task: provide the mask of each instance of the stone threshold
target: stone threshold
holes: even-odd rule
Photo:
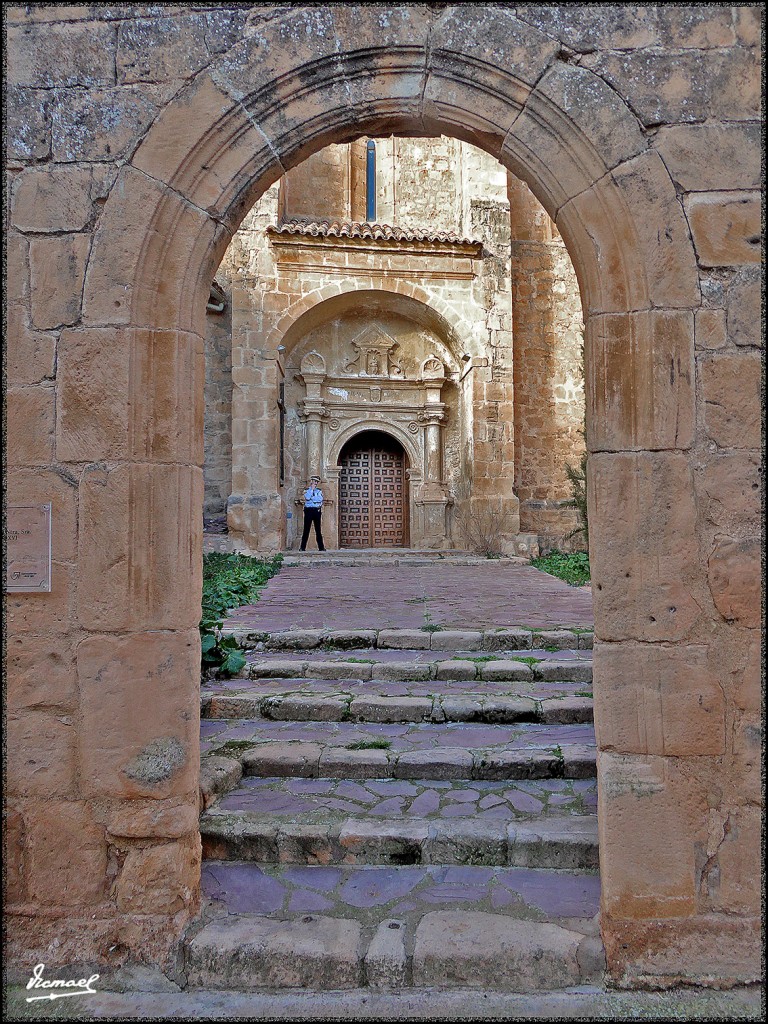
[[[485,987],[490,976],[497,988],[516,992],[560,988],[600,981],[604,968],[604,954],[599,937],[547,922],[521,920],[500,914],[465,910],[440,910],[425,914],[412,931],[398,917],[381,920],[371,936],[362,920],[307,913],[286,921],[248,913],[221,917],[207,923],[186,946],[186,973],[189,987],[257,989],[302,987],[320,990],[436,985]]]
[[[559,695],[539,700],[528,696],[389,696],[377,694],[374,690],[361,695],[346,693],[323,695],[308,693],[274,695],[249,691],[201,696],[201,719],[253,719],[262,718],[274,721],[346,721],[380,723],[459,722],[501,723],[534,722],[545,724],[590,723],[593,716],[593,700],[587,696]]]
[[[253,862],[263,864],[372,865],[398,867],[413,865],[473,865],[561,870],[596,870],[599,865],[596,815],[590,814],[558,815],[522,821],[378,818],[339,815],[303,815],[298,821],[286,816],[214,808],[201,815],[200,825],[204,860]]]
[[[222,631],[224,635],[234,637],[244,649],[263,644],[265,650],[307,650],[321,648],[344,650],[356,648],[402,650],[469,651],[501,651],[542,649],[558,650],[593,649],[593,631],[582,628],[549,630],[512,626],[483,630],[464,628],[431,630],[427,629],[393,629],[337,630],[301,628],[269,632],[245,626],[227,625]]]
[[[115,970],[102,969],[97,995],[87,997],[90,1020],[235,1019],[290,1021],[376,1021],[497,1020],[666,1021],[764,1020],[764,987],[759,985],[720,990],[692,986],[664,991],[650,990],[623,991],[599,984],[523,993],[497,991],[492,980],[481,987],[370,987],[328,992],[315,989],[252,990],[248,992],[202,987],[185,991],[157,970],[129,966]],[[26,1002],[28,969],[17,969],[18,985],[7,990],[9,1020],[37,1019]]]

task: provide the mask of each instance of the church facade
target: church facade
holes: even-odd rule
[[[577,525],[564,466],[578,464],[583,448],[582,318],[576,280],[567,252],[552,222],[525,185],[484,152],[456,139],[389,138],[331,146],[305,161],[273,185],[247,215],[226,253],[209,306],[206,352],[206,513],[225,517],[232,542],[241,550],[265,551],[299,547],[303,488],[309,475],[320,475],[325,496],[324,536],[330,548],[476,549],[525,554],[564,544]]]

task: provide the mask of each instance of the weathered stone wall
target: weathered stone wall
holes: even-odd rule
[[[590,469],[603,934],[611,976],[620,984],[729,983],[760,977],[761,539],[760,8],[744,6],[528,6],[503,10],[466,6],[366,6],[189,8],[7,7],[8,501],[53,500],[53,592],[8,599],[7,768],[10,952],[29,962],[106,961],[138,956],[165,963],[198,904],[197,745],[205,305],[212,276],[246,208],[301,157],[360,132],[457,135],[487,150],[531,187],[567,244],[580,285],[586,324],[587,422]]]

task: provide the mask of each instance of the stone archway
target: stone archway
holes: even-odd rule
[[[391,8],[384,20],[375,6],[284,11],[254,27],[167,103],[142,141],[119,169],[95,229],[87,270],[58,351],[56,467],[77,466],[77,548],[71,550],[55,608],[39,613],[39,628],[76,644],[76,767],[55,792],[42,794],[22,781],[17,801],[29,835],[52,815],[78,825],[67,844],[69,868],[95,880],[68,914],[65,936],[46,915],[46,880],[55,852],[38,843],[16,940],[29,951],[59,940],[57,958],[100,959],[112,943],[165,955],[198,907],[196,681],[200,592],[203,320],[210,282],[232,231],[251,202],[287,169],[330,142],[348,141],[365,132],[427,134],[437,131],[473,142],[525,180],[552,216],[570,251],[582,292],[586,323],[595,587],[595,714],[599,746],[602,925],[613,976],[676,979],[747,978],[759,918],[745,893],[754,818],[746,810],[743,753],[726,744],[726,711],[734,728],[734,699],[725,695],[707,651],[711,644],[736,666],[733,614],[726,625],[713,604],[733,612],[750,631],[757,625],[716,577],[732,564],[752,578],[738,551],[718,548],[709,572],[710,542],[697,534],[693,454],[696,419],[693,325],[701,300],[694,248],[674,183],[650,136],[615,89],[587,67],[569,62],[558,38],[500,10],[469,5],[435,11],[426,5]],[[746,838],[724,862],[719,898],[702,884],[700,859],[714,856],[716,821],[734,816]],[[141,777],[141,756],[172,737],[168,772],[159,781]],[[128,852],[113,885],[107,836],[123,836]],[[34,467],[53,462],[52,448],[30,455]],[[727,370],[714,368],[706,380],[711,393]],[[40,806],[59,793],[68,808]]]

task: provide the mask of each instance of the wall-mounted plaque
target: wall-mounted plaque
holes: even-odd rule
[[[30,505],[7,507],[6,528],[6,551],[7,555],[6,592],[51,592],[51,503]]]

